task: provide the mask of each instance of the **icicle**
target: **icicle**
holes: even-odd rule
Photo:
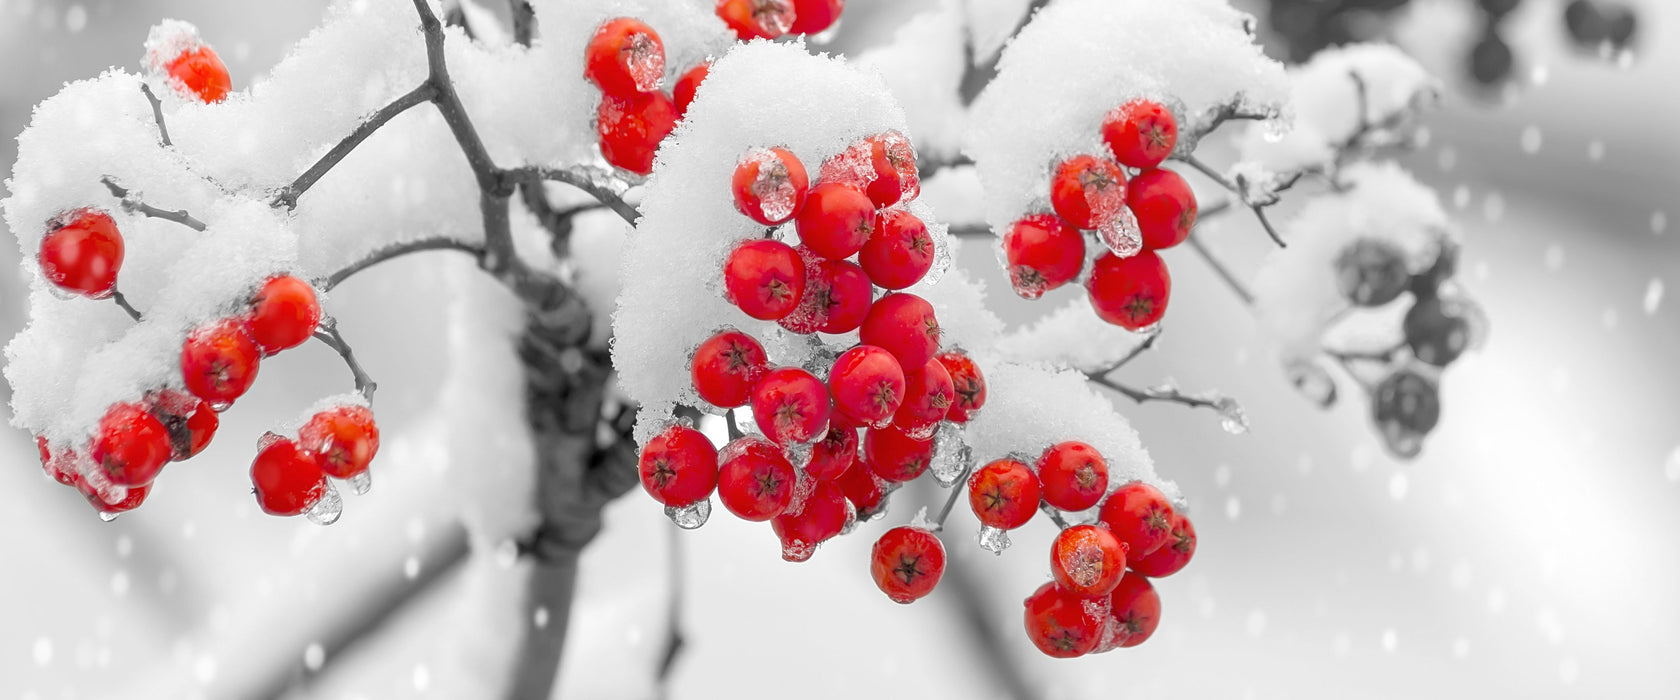
[[[371,489],[371,473],[365,470],[349,478],[348,482],[353,491],[357,495],[365,495]]]
[[[979,531],[978,541],[981,547],[996,555],[1001,555],[1011,544],[1010,538],[1005,530],[983,524]]]
[[[680,528],[691,530],[701,527],[708,520],[711,510],[711,504],[709,498],[700,500],[688,506],[679,508],[667,505],[664,510],[667,517]]]
[[[329,480],[322,496],[307,512],[308,519],[315,524],[325,526],[334,524],[342,514],[343,508],[343,499]]]

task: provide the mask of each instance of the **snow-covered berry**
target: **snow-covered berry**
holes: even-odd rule
[[[584,77],[595,83],[609,97],[627,97],[637,93],[647,93],[659,90],[665,70],[665,54],[662,40],[652,27],[635,18],[621,17],[608,20],[599,27],[586,46]]]
[[[1043,213],[1027,216],[1013,223],[1005,234],[1002,242],[1012,287],[1019,297],[1029,299],[1036,299],[1076,278],[1083,267],[1085,258],[1085,239],[1077,229],[1055,214]]]
[[[732,189],[737,210],[760,224],[779,225],[791,219],[805,204],[809,184],[805,168],[796,156],[785,148],[754,148],[739,160],[732,178]]]
[[[348,479],[366,471],[379,448],[379,432],[371,410],[366,405],[346,404],[332,407],[315,414],[299,430],[298,442],[315,454],[322,471],[335,478]]]
[[[1077,524],[1062,530],[1052,542],[1050,556],[1052,578],[1060,588],[1080,596],[1089,598],[1109,595],[1119,583],[1127,565],[1126,547],[1104,527],[1087,524]]]
[[[1118,162],[1129,167],[1142,169],[1155,168],[1171,154],[1177,142],[1177,123],[1171,111],[1153,100],[1138,98],[1129,101],[1111,111],[1106,115],[1101,128],[1103,139]]]

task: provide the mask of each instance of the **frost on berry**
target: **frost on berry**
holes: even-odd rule
[[[658,90],[662,82],[665,68],[665,50],[659,35],[652,27],[637,19],[621,17],[607,21],[598,28],[585,49],[585,76],[594,82],[609,96],[628,96],[633,92],[647,93]]]
[[[810,335],[828,326],[831,312],[837,306],[834,286],[836,282],[835,275],[840,269],[829,263],[844,262],[827,260],[803,245],[794,249],[803,263],[805,283],[797,304],[790,313],[778,320],[778,324],[788,330],[801,335]]]
[[[935,446],[929,469],[937,483],[942,487],[949,488],[958,482],[977,463],[972,449],[967,443],[964,427],[960,423],[942,422],[933,436]]]
[[[667,505],[664,509],[665,514],[674,524],[683,529],[693,530],[703,526],[708,519],[711,512],[711,504],[709,499],[702,499],[689,505],[680,507]]]
[[[768,225],[780,224],[791,219],[804,203],[808,184],[805,168],[792,153],[783,148],[756,148],[744,154],[737,164],[733,184],[737,208],[757,222]]]
[[[776,39],[789,31],[795,21],[795,8],[793,0],[717,0],[716,13],[741,40],[762,39]]]
[[[213,49],[202,41],[195,26],[181,20],[165,20],[151,28],[145,44],[146,52],[144,64],[152,78],[167,81],[179,95],[194,97],[203,102],[213,103],[222,101],[232,87],[226,67]]]
[[[1132,209],[1122,206],[1113,217],[1100,219],[1097,229],[1099,238],[1107,249],[1117,257],[1126,258],[1135,255],[1143,249],[1144,241],[1141,226]]]

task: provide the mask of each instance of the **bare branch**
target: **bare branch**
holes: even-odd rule
[[[739,439],[745,436],[744,432],[739,428],[737,417],[734,409],[729,409],[725,415],[729,438],[731,441]]]
[[[1216,258],[1194,231],[1187,240],[1193,251],[1211,267],[1226,285],[1246,306],[1253,306],[1255,300],[1254,296],[1229,268]]]
[[[1098,371],[1098,374],[1107,375],[1121,368],[1153,347],[1155,343],[1161,334],[1161,326],[1158,324],[1146,333],[1142,342],[1132,348],[1123,356],[1106,368]]]
[[[355,358],[351,348],[338,331],[336,319],[329,317],[323,317],[319,325],[319,330],[313,335],[316,339],[336,351],[343,359],[353,376],[357,392],[370,401],[377,385]]]
[[[1221,173],[1196,157],[1192,153],[1181,156],[1174,156],[1174,159],[1187,164],[1225,189],[1242,198],[1242,192],[1236,183],[1228,179]]]
[[[973,469],[973,465],[967,465],[950,488],[950,491],[936,518],[932,521],[934,526],[933,531],[937,533],[942,531],[945,522],[959,497],[966,491],[966,483]]]
[[[124,295],[119,291],[113,290],[112,297],[115,303],[125,311],[133,320],[138,322],[142,320],[142,314],[129,303]]]
[[[172,142],[169,136],[162,111],[161,101],[155,94],[147,83],[142,82],[140,87],[150,104],[153,112],[154,120],[158,129],[161,144],[166,147],[172,146]]]
[[[1139,404],[1150,402],[1162,402],[1175,403],[1192,408],[1207,408],[1224,414],[1226,406],[1234,403],[1229,398],[1211,395],[1188,395],[1172,385],[1142,389],[1119,383],[1102,374],[1086,373],[1091,381],[1123,395]]]
[[[478,258],[484,254],[481,247],[451,238],[430,238],[400,243],[379,249],[341,269],[333,273],[323,280],[317,282],[316,286],[323,291],[329,291],[357,273],[385,261],[412,253],[433,250],[458,250]]]
[[[597,181],[585,172],[577,169],[557,168],[533,166],[525,166],[502,171],[509,181],[525,183],[543,181],[555,181],[570,185],[585,192],[610,208],[628,223],[634,226],[641,213],[605,185]]]
[[[1287,247],[1286,243],[1281,237],[1279,233],[1273,226],[1265,213],[1263,206],[1256,204],[1250,206],[1257,220],[1267,234],[1276,245],[1281,248]]]
[[[976,224],[956,225],[949,227],[947,231],[949,235],[964,238],[989,238],[993,237],[991,230],[985,223]]]
[[[1002,47],[992,56],[983,62],[977,62],[974,40],[971,24],[965,44],[966,69],[959,84],[959,96],[964,106],[972,105],[978,96],[997,75],[997,67],[1003,52]],[[1028,24],[1037,12],[1048,4],[1050,0],[1033,0],[1010,33],[1011,38],[1018,34]]]
[[[149,205],[142,201],[128,189],[118,184],[110,177],[101,177],[101,181],[114,196],[120,199],[122,208],[126,211],[143,214],[148,217],[169,220],[201,232],[207,229],[205,224],[193,217],[186,210],[165,210]]]
[[[371,135],[396,116],[419,104],[433,100],[438,92],[432,81],[427,81],[380,109],[363,121],[347,136],[332,148],[294,181],[276,193],[271,201],[271,206],[295,209],[299,197]]]

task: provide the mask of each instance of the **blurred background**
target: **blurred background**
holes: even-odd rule
[[[972,546],[973,518],[960,508],[946,528],[954,575],[967,580],[986,615],[976,616],[951,584],[911,607],[893,605],[867,579],[867,550],[877,534],[943,494],[923,485],[896,496],[894,511],[798,565],[782,563],[770,529],[719,516],[700,531],[676,533],[649,499],[634,493],[609,508],[607,530],[587,551],[557,694],[568,698],[845,697],[888,692],[916,697],[1010,698],[1009,678],[1023,679],[1031,697],[1677,697],[1680,688],[1680,413],[1680,332],[1665,284],[1680,278],[1680,244],[1667,221],[1680,186],[1680,94],[1680,5],[1659,0],[1601,2],[1598,30],[1565,0],[1413,0],[1409,2],[1239,1],[1260,19],[1272,55],[1298,58],[1322,43],[1367,38],[1395,40],[1448,84],[1441,108],[1427,117],[1428,144],[1404,160],[1451,208],[1465,235],[1460,278],[1493,320],[1488,344],[1446,373],[1442,424],[1415,462],[1388,458],[1357,396],[1323,412],[1295,394],[1248,312],[1188,250],[1169,251],[1175,286],[1172,330],[1122,377],[1137,385],[1171,377],[1187,389],[1217,388],[1243,401],[1253,424],[1249,435],[1226,435],[1213,415],[1168,404],[1122,405],[1165,476],[1183,486],[1202,540],[1195,563],[1160,583],[1164,623],[1147,645],[1067,662],[1041,657],[1020,632],[1020,601],[1046,578],[1042,555],[1053,528],[1039,518],[1001,558]],[[223,417],[223,439],[172,473],[145,508],[103,524],[72,491],[45,481],[24,431],[0,432],[0,699],[302,697],[342,698],[483,697],[504,675],[520,624],[544,624],[548,611],[522,610],[520,567],[479,544],[471,557],[450,501],[479,465],[440,465],[425,452],[428,406],[448,396],[439,385],[452,301],[415,278],[472,273],[464,260],[420,258],[385,265],[334,291],[333,308],[381,386],[381,425],[387,437],[374,488],[329,529],[258,514],[248,494],[249,437],[343,386],[339,360],[319,345],[274,360],[249,398]],[[236,3],[219,0],[0,0],[0,163],[10,164],[32,106],[69,82],[117,65],[137,71],[147,28],[164,16],[192,20],[227,60],[236,88],[250,84],[321,20],[326,0]],[[833,50],[866,48],[929,1],[851,0]],[[1202,233],[1238,271],[1252,271],[1269,246],[1259,231],[1232,219]],[[993,283],[993,305],[1016,324],[1057,306],[1007,296],[990,250],[970,244],[959,261]],[[22,277],[0,273],[0,336],[10,337],[25,323]],[[676,596],[685,645],[666,683],[656,680]],[[17,270],[17,250],[0,245],[0,270]],[[1225,164],[1231,155],[1210,143],[1207,160]],[[335,643],[350,630],[365,631],[349,648]]]

